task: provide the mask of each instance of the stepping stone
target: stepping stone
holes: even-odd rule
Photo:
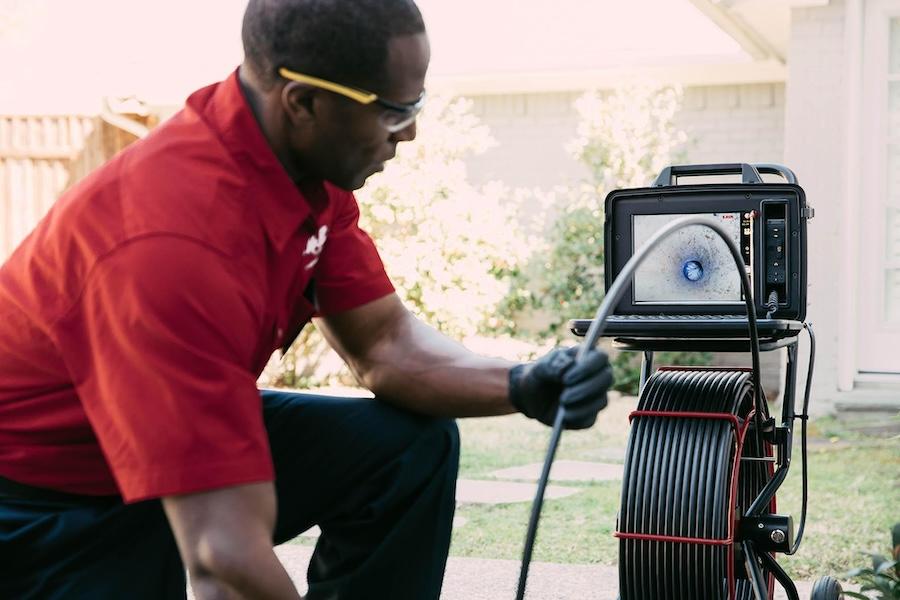
[[[318,526],[314,526],[299,535],[302,537],[307,538],[317,538],[321,535],[321,531]],[[468,521],[463,517],[455,516],[453,520],[453,529],[458,528],[463,526]]]
[[[314,526],[299,535],[302,537],[317,538],[321,535],[321,531],[319,527],[314,525]]]
[[[529,502],[533,500],[536,492],[536,485],[532,483],[522,483],[487,481],[458,479],[457,484],[456,499],[458,503],[500,504],[520,502]],[[550,499],[567,497],[580,491],[576,488],[548,485],[545,491],[545,498]]]
[[[550,476],[551,480],[560,481],[614,481],[623,479],[624,466],[620,464],[603,463],[568,460],[556,460],[552,466]],[[537,481],[540,477],[543,467],[543,463],[535,463],[524,466],[508,468],[492,472],[491,475],[502,479],[530,480]]]

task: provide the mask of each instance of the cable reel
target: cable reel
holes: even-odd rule
[[[736,515],[743,513],[771,477],[771,449],[753,429],[752,375],[749,370],[675,368],[660,370],[647,381],[636,411],[631,414],[631,433],[627,449],[617,536],[620,541],[620,597],[638,600],[666,598],[752,598],[745,572],[736,565]],[[766,587],[772,589],[770,575]]]

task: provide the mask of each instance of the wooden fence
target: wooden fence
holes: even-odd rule
[[[150,118],[109,114],[98,116],[74,115],[44,116],[0,116],[0,261],[1,263],[33,228],[63,191],[145,133],[147,126],[152,124]]]

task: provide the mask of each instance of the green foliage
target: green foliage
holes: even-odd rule
[[[896,523],[892,531],[893,543],[892,560],[880,554],[875,553],[869,554],[871,561],[871,567],[856,568],[847,573],[847,577],[855,580],[861,584],[860,593],[847,591],[843,592],[844,596],[866,600],[896,600],[900,599],[900,523]],[[878,595],[865,595],[864,592],[873,592]]]
[[[301,389],[330,384],[354,384],[353,378],[313,324],[307,324],[287,353],[275,352],[260,379],[259,385],[268,387]]]
[[[507,286],[492,275],[492,268],[495,263],[508,261],[517,240],[513,228],[503,226],[511,217],[503,201],[508,191],[500,184],[477,187],[469,183],[465,160],[495,144],[488,131],[471,112],[471,102],[463,99],[449,100],[434,97],[421,117],[416,142],[398,146],[398,156],[383,173],[372,177],[358,195],[362,214],[361,224],[376,240],[391,279],[410,309],[423,319],[452,337],[460,338],[497,324],[491,322],[496,305],[506,293]]]
[[[627,393],[635,394],[639,386],[642,354],[637,352],[620,352],[614,356],[612,361],[615,384],[613,388]],[[654,363],[658,366],[704,365],[709,364],[711,357],[709,353],[699,352],[656,352],[654,356]]]
[[[593,317],[604,296],[603,202],[606,195],[612,189],[647,185],[663,167],[678,160],[678,147],[686,140],[686,134],[675,129],[672,120],[680,105],[680,91],[674,88],[631,87],[619,89],[605,96],[590,91],[575,103],[580,119],[576,139],[568,146],[573,155],[587,167],[590,176],[582,184],[558,191],[557,213],[544,216],[550,224],[546,231],[544,244],[535,247],[530,259],[512,269],[496,269],[497,275],[509,278],[513,290],[500,305],[498,312],[504,324],[517,323],[519,335],[562,339],[568,335],[566,325],[569,319]],[[636,392],[640,371],[640,357],[633,353],[621,353],[613,357],[617,389],[630,393]],[[665,353],[658,357],[659,364],[707,364],[710,355],[701,353]],[[529,316],[542,325],[530,330],[523,327]]]
[[[674,127],[673,119],[680,107],[682,91],[674,87],[631,86],[619,88],[606,95],[591,91],[576,101],[576,109],[580,117],[576,138],[569,144],[569,151],[589,169],[592,181],[600,191],[609,191],[616,188],[644,186],[678,156],[688,136]]]
[[[558,218],[549,219],[542,241],[532,247],[532,253],[528,260],[515,263],[512,268],[495,267],[495,274],[509,278],[514,290],[503,299],[498,310],[510,332],[543,338],[550,337],[559,339],[565,335],[566,324],[569,319],[592,315],[602,298],[603,288],[604,249],[602,239],[602,211],[585,200],[591,195],[583,190],[578,202],[567,202]],[[537,328],[522,327],[521,316],[530,311],[537,311],[541,313]]]

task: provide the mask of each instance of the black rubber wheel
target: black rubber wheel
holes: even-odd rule
[[[839,582],[834,577],[826,576],[819,579],[815,582],[811,592],[811,600],[840,600],[842,596],[842,588]]]

